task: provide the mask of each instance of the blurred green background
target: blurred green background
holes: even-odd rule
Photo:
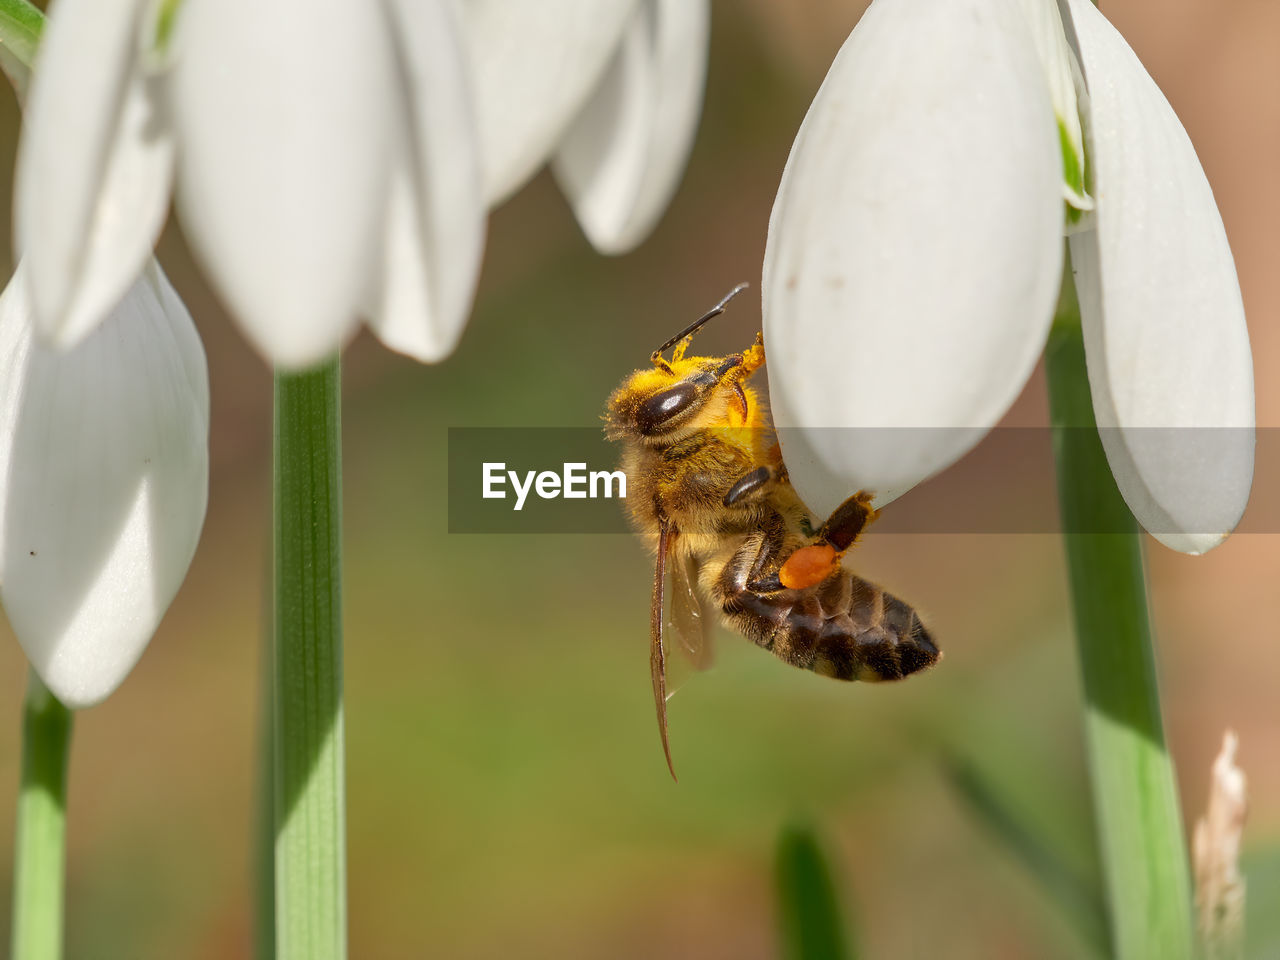
[[[361,336],[345,353],[346,675],[351,955],[358,957],[768,958],[778,951],[771,861],[780,827],[800,816],[821,824],[852,923],[869,958],[1077,958],[1089,950],[1064,894],[1043,888],[955,787],[956,763],[997,791],[1011,815],[1086,885],[1095,878],[1076,671],[1059,541],[1052,535],[869,535],[858,568],[923,609],[947,653],[940,667],[901,686],[846,686],[796,670],[722,630],[717,668],[687,681],[670,704],[679,786],[669,782],[656,736],[647,672],[648,557],[630,536],[448,536],[445,441],[448,426],[594,424],[610,389],[655,346],[742,279],[758,284],[768,213],[791,139],[833,55],[862,10],[857,2],[716,2],[706,105],[688,175],[658,230],[636,254],[609,260],[592,253],[547,174],[493,215],[479,302],[457,355],[438,367],[420,367]],[[77,716],[70,783],[68,957],[225,958],[251,954],[254,901],[255,786],[269,556],[270,373],[218,307],[172,224],[159,256],[193,312],[208,350],[213,396],[211,501],[203,538],[187,581],[142,662],[112,699]],[[1278,537],[1241,534],[1203,559],[1176,555],[1149,540],[1151,588],[1166,717],[1188,821],[1204,809],[1209,764],[1228,725],[1238,730],[1252,797],[1247,835],[1252,957],[1279,957],[1280,838]],[[1103,4],[1182,116],[1214,186],[1235,253],[1253,335],[1260,425],[1280,423],[1277,242],[1280,140],[1280,7],[1251,0],[1182,0],[1157,7],[1129,0]],[[9,872],[24,661],[6,626],[0,628],[0,942],[7,942]],[[10,264],[8,203],[19,114],[11,96],[0,101],[0,260]],[[704,339],[707,351],[736,348],[758,328],[758,300],[748,295]],[[1026,426],[1048,422],[1039,372],[1006,422]]]

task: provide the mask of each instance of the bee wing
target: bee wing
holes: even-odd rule
[[[669,747],[668,734],[666,680],[666,663],[663,632],[664,619],[663,612],[664,587],[669,556],[678,532],[667,518],[659,518],[659,539],[651,603],[650,628],[650,655],[651,677],[661,741],[668,767],[673,779],[678,779],[675,774]]]
[[[684,559],[672,556],[669,561],[669,587],[670,591],[668,621],[688,658],[696,669],[704,670],[710,667],[713,661],[713,649],[711,643],[712,618],[697,592],[696,586],[699,575],[699,564],[691,556]]]

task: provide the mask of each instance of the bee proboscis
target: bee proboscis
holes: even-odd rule
[[[844,680],[898,680],[935,663],[941,654],[914,608],[844,567],[843,557],[875,515],[870,494],[858,491],[817,527],[791,484],[764,405],[747,381],[766,362],[760,333],[746,350],[723,357],[685,357],[695,332],[747,285],[741,284],[712,309],[651,354],[652,366],[633,372],[609,398],[605,420],[608,437],[623,444],[622,466],[629,480],[627,511],[632,525],[656,553],[650,616],[650,664],[659,728],[667,765],[675,778],[667,730],[664,594],[669,591],[670,623],[681,642],[697,658],[707,651],[703,598],[716,608],[726,625],[793,665]],[[662,357],[673,346],[671,360]]]

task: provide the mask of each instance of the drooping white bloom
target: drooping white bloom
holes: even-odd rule
[[[483,243],[484,206],[468,79],[453,9],[446,0],[320,1],[184,0],[167,37],[154,5],[144,0],[58,0],[51,10],[35,69],[19,160],[16,232],[27,266],[39,332],[57,344],[72,345],[94,328],[139,271],[163,222],[172,180],[190,241],[224,299],[265,357],[285,366],[310,365],[340,347],[364,313],[393,347],[427,360],[450,351],[468,314]]]
[[[622,253],[636,246],[651,230],[677,186],[696,130],[705,79],[710,10],[706,0],[548,0],[534,4],[514,4],[499,0],[458,0],[474,72],[487,199],[495,206],[522,186],[549,158],[589,240],[604,253]]]
[[[25,264],[21,265],[0,297],[0,602],[31,664],[49,689],[70,708],[90,706],[113,692],[137,661],[185,576],[202,527],[207,502],[209,397],[205,355],[189,314],[154,260],[106,318],[69,350],[52,350],[35,339]]]
[[[624,253],[638,245],[653,229],[679,183],[697,128],[705,79],[710,14],[705,0],[644,0],[633,15],[623,41],[607,72],[558,147],[553,168],[589,241],[602,253]]]
[[[56,344],[72,345],[94,328],[139,271],[165,218],[171,185],[191,244],[247,335],[272,363],[306,366],[337,350],[365,317],[385,344],[426,362],[451,352],[469,314],[481,259],[486,211],[551,158],[592,241],[609,252],[628,249],[648,232],[673,191],[696,127],[706,56],[707,0],[552,0],[532,5],[482,0],[183,0],[169,24],[150,0],[55,0],[42,42],[19,160],[16,231],[27,265],[39,333]]]
[[[1190,141],[1167,102],[1116,30],[1085,0],[875,0],[843,46],[800,129],[774,203],[764,267],[763,296],[773,409],[793,483],[820,514],[857,489],[877,491],[880,504],[956,461],[994,425],[1020,392],[1046,340],[1060,280],[1065,196],[1096,418],[1118,487],[1140,522],[1166,545],[1197,554],[1219,543],[1240,519],[1251,485],[1254,417],[1251,354],[1235,270],[1219,213]]]
[[[138,658],[185,575],[202,521],[207,491],[208,396],[203,354],[187,313],[149,255],[175,189],[190,242],[246,332],[271,361],[286,366],[310,364],[340,347],[362,314],[385,344],[425,361],[440,359],[454,347],[470,308],[482,248],[485,210],[551,158],[592,242],[614,253],[639,243],[669,199],[692,142],[706,66],[707,0],[550,0],[535,7],[474,0],[358,0],[354,4],[184,0],[171,24],[149,0],[56,0],[44,34],[21,147],[16,232],[24,264],[0,299],[0,594],[29,659],[50,688],[71,707],[93,704],[115,688]]]

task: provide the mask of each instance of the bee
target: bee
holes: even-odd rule
[[[744,351],[721,357],[686,357],[693,335],[747,285],[741,283],[714,307],[651,354],[651,366],[630,374],[610,396],[605,417],[607,438],[622,443],[622,468],[628,478],[626,509],[632,526],[656,555],[650,612],[650,668],[661,741],[669,771],[675,779],[668,735],[666,677],[667,651],[666,618],[695,662],[706,658],[709,604],[727,626],[792,665],[846,681],[898,680],[934,664],[941,653],[914,608],[843,566],[843,558],[876,515],[869,492],[854,493],[817,527],[792,486],[764,404],[747,382],[766,363],[762,334]],[[664,594],[669,595],[669,615],[664,618]],[[670,361],[662,355],[674,346]]]

